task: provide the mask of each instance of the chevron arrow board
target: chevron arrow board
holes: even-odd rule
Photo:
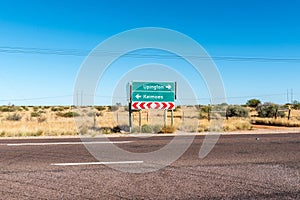
[[[172,110],[176,107],[175,106],[174,102],[132,102],[131,107],[133,110],[150,109],[163,109]]]

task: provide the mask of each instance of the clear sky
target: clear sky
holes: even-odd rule
[[[222,76],[229,104],[242,104],[251,98],[257,98],[265,102],[285,103],[291,100],[291,92],[294,100],[300,100],[300,86],[299,82],[300,68],[300,2],[296,0],[242,0],[193,0],[178,1],[162,0],[141,1],[137,0],[78,1],[70,0],[59,1],[21,0],[0,0],[0,105],[10,103],[18,105],[68,105],[73,104],[74,83],[80,67],[89,51],[96,47],[102,41],[120,32],[139,27],[161,27],[175,30],[187,35],[202,45],[214,60]],[[100,97],[108,95],[103,91],[97,91],[98,98],[96,102],[100,104],[109,103]],[[198,92],[198,97],[204,105],[210,97],[205,93]],[[127,64],[136,63],[136,58],[127,59]],[[119,83],[106,81],[108,86],[115,86]],[[152,62],[165,64],[163,60],[157,59]],[[197,90],[197,86],[190,83],[193,88]],[[189,73],[186,78],[189,79]]]

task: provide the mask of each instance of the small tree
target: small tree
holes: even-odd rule
[[[257,99],[251,99],[247,101],[246,105],[250,107],[255,108],[261,104],[261,101]]]

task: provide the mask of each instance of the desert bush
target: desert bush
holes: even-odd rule
[[[1,137],[2,137],[6,136],[6,132],[5,131],[1,131],[0,136]]]
[[[1,112],[14,112],[16,109],[16,107],[12,106],[1,106],[0,109]]]
[[[144,124],[143,126],[142,124],[141,131],[143,133],[152,133],[152,129],[151,126],[147,125],[149,124]]]
[[[271,118],[276,116],[276,115],[280,117],[284,117],[285,115],[285,113],[281,111],[278,111],[279,107],[279,105],[272,103],[264,103],[263,105],[259,105],[256,110],[257,110],[258,114],[259,117],[266,118]]]
[[[161,125],[154,125],[153,124],[152,129],[154,133],[159,133],[161,131],[162,127]]]
[[[130,130],[130,129],[129,125],[119,125],[113,128],[114,129],[119,129],[119,132],[124,131],[125,132],[129,132]]]
[[[26,111],[28,111],[29,110],[27,106],[21,106],[22,109]]]
[[[67,113],[58,112],[56,115],[60,117],[71,118],[72,117],[76,117],[80,116],[80,114],[76,112],[65,112]]]
[[[19,114],[15,113],[11,115],[8,115],[6,119],[10,121],[20,121],[22,118]]]
[[[95,109],[99,110],[97,111],[102,111],[106,110],[106,106],[95,106]]]
[[[41,114],[37,112],[32,112],[31,115],[31,117],[39,117]]]
[[[131,133],[138,133],[139,131],[139,127],[137,126],[133,126],[131,130]]]
[[[300,110],[300,102],[296,101],[295,100],[292,104],[292,108],[296,110]]]
[[[219,119],[226,116],[227,103],[226,105],[226,103],[222,103],[222,104],[215,105],[211,105],[207,106],[209,110],[211,119]]]
[[[64,111],[65,110],[69,110],[71,108],[68,106],[63,106]]]
[[[111,134],[112,132],[113,131],[109,128],[103,128],[102,131],[103,134]]]
[[[249,116],[249,112],[248,109],[238,105],[231,105],[227,107],[226,112],[227,117],[244,117],[244,118]]]
[[[197,110],[201,113],[200,114],[199,118],[202,119],[207,119],[208,117],[208,113],[209,113],[211,109],[210,106],[204,106],[201,105],[197,106]]]
[[[51,111],[55,112],[60,111],[60,112],[64,110],[64,108],[62,107],[51,107]]]

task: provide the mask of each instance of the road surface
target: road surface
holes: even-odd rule
[[[191,146],[177,161],[166,167],[154,172],[137,174],[118,171],[100,163],[88,151],[78,138],[52,139],[0,139],[0,199],[300,199],[300,133],[292,134],[234,135],[222,136],[212,151],[203,160],[198,157],[199,150],[203,141],[204,136],[197,136]],[[150,152],[156,150],[169,143],[172,137],[158,136],[147,138],[121,137],[112,138],[120,148],[133,152]],[[97,138],[98,145],[107,145],[102,138]],[[138,165],[139,160],[128,165]],[[187,136],[182,136],[182,142]]]

